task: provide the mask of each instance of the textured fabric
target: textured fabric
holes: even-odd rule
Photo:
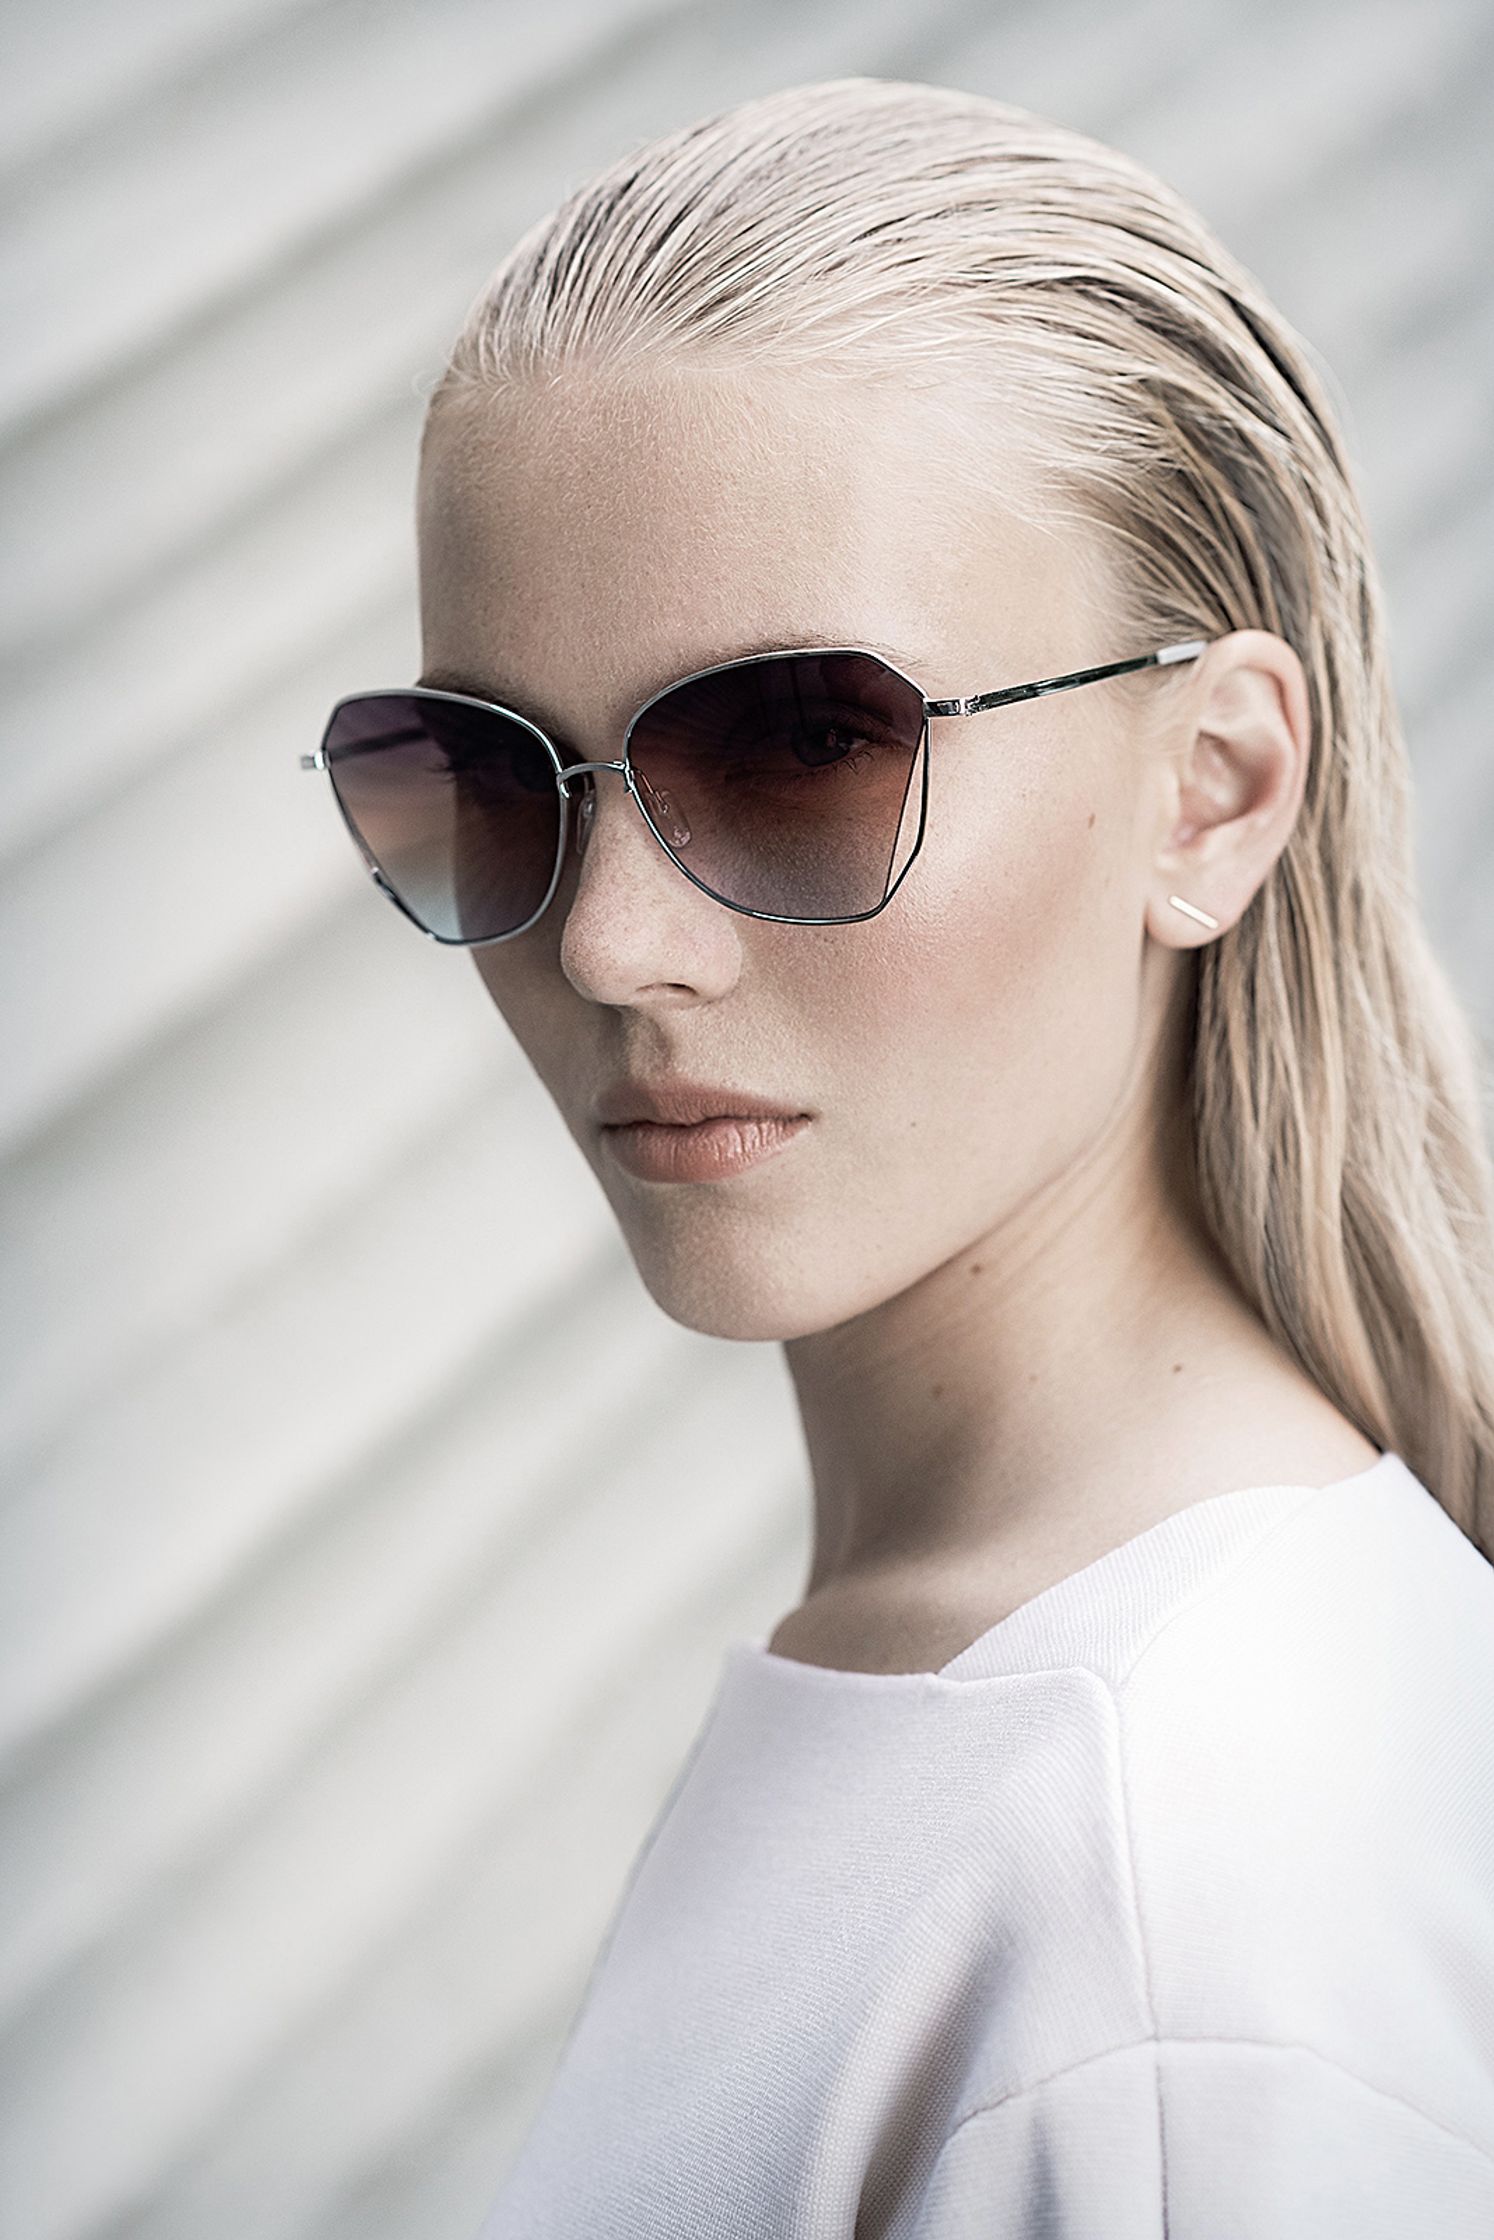
[[[843,1673],[775,1655],[762,1637],[732,1641],[705,1718],[630,1874],[545,2099],[478,2240],[1383,2240],[1490,2240],[1494,2233],[1494,1570],[1394,1452],[1334,1486],[1245,1488],[1186,1507],[1020,1606],[936,1674]]]

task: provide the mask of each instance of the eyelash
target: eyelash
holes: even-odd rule
[[[863,744],[852,749],[832,762],[808,767],[801,772],[794,773],[792,779],[794,783],[814,782],[837,778],[863,766],[871,758],[872,748]]]

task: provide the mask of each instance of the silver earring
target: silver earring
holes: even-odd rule
[[[1177,895],[1170,895],[1167,899],[1174,906],[1198,922],[1217,931],[1219,924],[1218,919]]]

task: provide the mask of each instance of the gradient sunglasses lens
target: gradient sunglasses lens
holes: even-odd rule
[[[543,909],[558,876],[564,827],[556,761],[541,734],[524,722],[467,699],[419,689],[353,695],[335,706],[322,745],[340,811],[366,859],[410,918],[438,940],[464,945],[519,931]]]
[[[924,789],[912,785],[927,727],[922,692],[875,656],[851,649],[768,655],[725,664],[668,688],[640,711],[628,734],[628,753],[640,802],[657,835],[682,869],[716,898],[757,914],[794,920],[838,920],[871,914],[881,906],[915,850],[923,827]]]

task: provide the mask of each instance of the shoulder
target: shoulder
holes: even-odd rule
[[[1326,1487],[1246,1532],[1220,1567],[1176,1568],[1176,1588],[1152,1596],[1142,1625],[1099,1623],[1064,1637],[1070,1668],[1045,1675],[1052,1715],[1032,1723],[1020,1770],[1023,1825],[1033,1832],[1006,1989],[965,2077],[967,2108],[1000,2103],[1123,2042],[1294,2049],[1417,2107],[1494,2153],[1494,1593],[1494,1570],[1404,1465],[1346,1494]],[[1188,1538],[1186,1528],[1159,1535],[1152,1569]]]
[[[1129,1797],[1138,1826],[1151,1826],[1163,1812],[1173,1832],[1246,1836],[1290,1846],[1304,1860],[1331,1861],[1367,1832],[1469,1855],[1487,1870],[1494,1866],[1494,1823],[1478,1793],[1494,1775],[1494,1568],[1402,1464],[1372,1486],[1324,1489],[1289,1513],[1200,1591],[1164,1613],[1111,1678],[1117,1704]],[[1414,1829],[1407,1826],[1406,1807],[1423,1807]]]
[[[1494,2151],[1494,1655],[1494,1569],[1407,1469],[1354,1493],[1326,1487],[1197,1599],[1161,1624],[1117,1681],[1118,1743],[1137,1920],[1155,2032],[1184,2041],[1217,2038],[1304,2049],[1389,2094],[1425,2099],[1449,2122]]]

